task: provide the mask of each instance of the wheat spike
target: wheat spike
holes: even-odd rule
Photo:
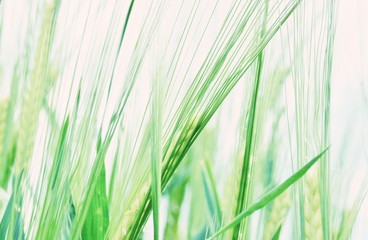
[[[305,203],[304,207],[305,217],[305,235],[307,240],[317,240],[322,239],[322,220],[320,204],[319,183],[318,169],[318,165],[316,165],[307,173],[305,179],[306,179],[305,192]]]
[[[145,184],[140,190],[129,206],[129,207],[124,213],[119,225],[119,231],[115,232],[115,233],[111,239],[115,240],[122,239],[129,239],[128,233],[129,229],[132,225],[138,213],[140,206],[141,206],[148,191],[150,186],[150,184]]]
[[[163,164],[163,170],[166,166],[169,173],[172,169],[172,166],[178,161],[177,157],[184,151],[197,126],[199,125],[199,120],[193,116],[187,123],[185,128],[184,126],[182,131],[178,131],[178,133],[183,133],[185,130],[185,134],[177,134],[174,139],[175,146],[171,145],[168,150],[167,158],[164,159]],[[146,196],[151,185],[149,179],[141,189],[134,199],[129,208],[124,214],[122,219],[119,225],[119,231],[115,233],[112,239],[130,239],[129,232],[130,227],[134,224],[135,218],[143,203]]]
[[[286,191],[276,199],[275,200],[272,206],[270,215],[269,216],[264,232],[263,239],[266,240],[272,239],[272,238],[279,227],[283,222],[291,205],[292,200],[289,191]]]
[[[15,171],[19,174],[22,169],[27,169],[29,159],[30,159],[33,152],[34,139],[37,128],[38,118],[41,107],[45,89],[47,85],[45,82],[45,75],[49,51],[49,48],[55,3],[51,2],[46,7],[44,18],[42,22],[41,30],[36,51],[34,67],[31,72],[29,84],[25,88],[22,102],[20,118],[20,128],[17,146],[16,164]]]

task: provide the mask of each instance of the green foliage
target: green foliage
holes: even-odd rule
[[[299,170],[278,186],[271,190],[258,200],[254,203],[247,209],[236,216],[236,218],[226,225],[208,239],[212,239],[220,235],[226,231],[240,224],[243,219],[249,216],[256,211],[264,207],[280,195],[287,189],[306,174],[307,171],[327,152],[329,148],[327,148],[311,160],[304,166]]]
[[[278,240],[279,238],[282,227],[282,225],[280,225],[272,238],[272,240]]]
[[[18,3],[5,2],[0,5],[0,53],[0,107],[0,239],[142,239],[151,233],[150,239],[251,239],[255,236],[280,240],[285,232],[296,239],[320,238],[325,239],[350,237],[367,190],[363,183],[362,192],[349,210],[335,207],[331,194],[330,137],[331,78],[336,22],[336,0],[324,0],[320,3],[297,0],[203,1],[107,1],[37,0],[28,2],[22,0]],[[337,230],[331,219],[341,214],[337,225],[342,229]],[[25,11],[19,14],[13,14],[21,2]],[[293,196],[285,200],[284,193],[288,188]],[[277,186],[281,179],[289,175],[288,179]],[[293,214],[286,215],[290,207]]]
[[[98,181],[95,189],[93,195],[92,199],[82,231],[81,236],[82,239],[104,239],[109,223],[109,216],[108,201],[106,193],[106,174],[105,167],[104,165],[98,177]],[[98,145],[97,149],[100,147]]]

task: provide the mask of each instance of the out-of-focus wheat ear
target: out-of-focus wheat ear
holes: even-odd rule
[[[22,90],[22,97],[20,109],[19,124],[19,131],[17,140],[14,167],[14,177],[18,181],[13,187],[14,202],[21,208],[23,195],[22,190],[23,173],[27,171],[29,163],[33,153],[35,137],[37,131],[39,114],[44,96],[45,88],[45,72],[46,72],[53,27],[54,23],[55,1],[51,1],[46,4],[45,11],[42,21],[40,30],[40,34],[37,42],[37,46],[34,57],[34,63],[33,68],[30,72],[29,79],[26,81]],[[17,217],[18,211],[13,207],[10,214],[11,217],[9,223],[8,231],[10,240],[16,237],[16,233],[20,229]]]
[[[166,156],[162,163],[161,183],[161,187],[163,190],[166,186],[170,178],[166,176],[171,176],[177,167],[178,163],[183,152],[187,151],[188,143],[192,138],[197,126],[200,124],[199,119],[193,116],[182,129],[177,131],[179,134],[175,136],[175,140],[173,140],[173,144],[168,148]],[[152,182],[147,182],[144,186],[140,188],[138,195],[135,198],[129,209],[125,212],[120,225],[121,232],[115,232],[113,239],[130,239],[135,238],[135,234],[140,234],[137,230],[136,226],[132,224],[147,214],[150,214],[144,209],[147,206],[152,206],[151,198],[152,188],[150,188]],[[143,205],[144,203],[144,208],[138,208]],[[175,147],[171,146],[175,145]]]
[[[136,217],[139,213],[140,208],[141,204],[145,201],[145,197],[149,196],[148,191],[150,191],[150,182],[143,186],[142,186],[140,191],[138,195],[135,198],[127,211],[125,212],[119,227],[120,231],[115,232],[115,233],[112,238],[113,240],[122,239],[130,239],[129,230],[131,227]]]
[[[322,239],[323,234],[322,225],[322,219],[320,201],[319,184],[318,165],[316,165],[306,174],[305,181],[305,202],[304,206],[305,220],[305,236],[307,240],[311,240]]]
[[[131,232],[134,227],[132,224],[135,222],[136,218],[141,216],[142,213],[139,211],[143,210],[139,208],[146,200],[146,198],[151,198],[150,194],[152,193],[150,187],[152,182],[147,182],[141,189],[131,205],[127,211],[125,212],[120,225],[121,232],[116,232],[113,239],[129,239],[132,237],[131,234],[136,234]],[[178,131],[179,133],[184,132],[176,139],[179,139],[176,141],[178,148],[171,148],[168,150],[171,156],[180,156],[185,149],[186,144],[191,138],[197,124],[198,120],[194,117],[193,120],[188,122],[188,127],[184,128],[182,131]],[[163,188],[167,183],[165,176],[165,174],[176,169],[172,166],[178,164],[175,162],[177,159],[176,157],[171,159],[165,158],[162,164],[162,180],[161,184]]]
[[[6,189],[11,175],[11,171],[14,161],[14,157],[16,150],[16,136],[15,131],[9,128],[9,113],[10,103],[9,99],[5,99],[0,101],[0,187]]]
[[[305,175],[322,156],[328,151],[329,147],[328,147],[315,157],[311,160],[299,170],[281,184],[279,186],[275,187],[269,191],[258,200],[252,204],[249,208],[237,216],[229,223],[224,226],[217,232],[213,235],[206,239],[214,239],[220,236],[225,232],[231,229],[236,225],[240,224],[243,219],[248,217],[258,210],[264,207],[268,204],[274,200],[288,189],[292,185]]]
[[[46,81],[45,74],[47,67],[48,58],[51,40],[55,6],[55,2],[51,1],[46,5],[45,12],[42,23],[35,56],[34,67],[31,72],[29,81],[25,86],[23,94],[20,117],[20,130],[17,145],[16,162],[15,169],[17,176],[23,169],[27,169],[28,163],[32,155],[35,135],[37,129],[38,119],[46,86],[47,86]]]
[[[1,100],[0,101],[0,141],[1,141],[0,143],[2,143],[4,135],[5,122],[6,120],[8,105],[8,99],[3,99]],[[2,152],[2,144],[0,144],[0,155]]]
[[[183,239],[181,236],[179,226],[179,219],[181,211],[181,206],[184,200],[186,186],[187,184],[187,180],[176,186],[175,187],[170,193],[169,201],[169,205],[167,211],[167,223],[166,221],[165,228],[163,238],[166,239]]]
[[[5,172],[4,172],[6,169],[7,168],[5,158],[3,161],[3,145],[5,134],[6,121],[7,115],[8,103],[8,99],[2,99],[4,100],[0,100],[0,186],[3,187],[4,187],[3,183],[4,183]]]
[[[359,192],[359,196],[355,199],[354,204],[350,208],[346,207],[343,211],[342,214],[342,218],[339,226],[336,233],[335,234],[333,239],[342,240],[348,239],[351,238],[351,235],[359,213],[362,205],[367,195],[368,191],[368,182],[367,184],[368,179],[367,178],[361,186]]]
[[[278,230],[278,229],[282,223],[283,223],[290,208],[292,199],[291,195],[289,191],[286,191],[276,199],[275,200],[272,206],[270,215],[266,224],[264,232],[263,239],[266,240],[272,239],[272,238]]]
[[[188,144],[192,139],[195,134],[196,129],[201,123],[200,119],[193,115],[184,127],[177,131],[178,134],[175,135],[172,140],[172,144],[169,145],[164,158],[163,157],[162,170],[162,181],[161,185],[163,190],[168,183],[171,178],[167,176],[172,176],[177,167],[178,166],[183,154],[188,151]]]

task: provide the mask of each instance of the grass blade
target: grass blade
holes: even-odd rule
[[[154,239],[159,240],[159,210],[161,191],[161,173],[162,151],[162,111],[161,82],[160,69],[159,72],[154,78],[155,79],[153,87],[152,113],[151,136],[152,134],[151,159],[151,176],[152,180],[151,184],[152,192],[152,205],[153,211],[154,233]]]
[[[266,194],[259,200],[253,204],[246,210],[240,214],[232,221],[208,239],[213,239],[216,237],[238,225],[245,218],[249,216],[258,210],[264,207],[273,200],[280,195],[287,189],[302,177],[303,177],[306,172],[328,151],[329,147],[328,147],[319,154],[305,165],[299,170],[285,181],[277,187],[270,191]]]
[[[40,212],[40,219],[38,223],[38,229],[35,238],[40,239],[52,239],[60,234],[63,228],[64,218],[67,214],[64,210],[69,209],[69,201],[70,195],[67,181],[64,181],[67,171],[65,171],[67,162],[68,151],[69,147],[68,142],[70,130],[70,118],[68,115],[62,124],[57,142],[56,148],[50,168],[50,172],[45,186],[45,198],[39,202],[43,205]],[[45,230],[44,226],[49,226]]]
[[[277,230],[276,232],[272,238],[272,240],[278,240],[281,232],[282,226],[283,225],[280,225]]]
[[[187,184],[188,180],[186,176],[184,180],[180,180],[178,184],[175,184],[175,187],[172,188],[168,195],[170,195],[169,200],[169,205],[167,213],[167,219],[168,219],[165,225],[165,227],[163,239],[180,239],[180,232],[178,231],[180,226],[179,223],[180,212],[182,205],[184,201],[185,191]],[[174,178],[173,180],[178,180]]]
[[[0,224],[0,239],[4,239],[6,238],[6,234],[8,227],[9,224],[11,211],[13,203],[13,194],[12,194],[9,200],[5,211],[1,221]]]
[[[211,166],[209,165],[208,161],[204,161],[202,165],[202,178],[205,191],[206,201],[212,216],[215,216],[215,226],[218,226],[222,221],[222,213],[221,206],[213,174],[211,168]]]
[[[236,203],[235,215],[239,214],[248,207],[251,192],[250,190],[251,186],[252,172],[253,164],[251,158],[251,152],[253,147],[256,117],[257,112],[258,98],[259,91],[264,59],[264,51],[261,51],[258,56],[257,61],[257,66],[254,83],[250,106],[248,124],[247,122],[246,135],[245,148],[240,183],[237,197],[238,199]],[[261,35],[260,38],[262,38],[265,33],[266,24],[268,11],[268,1],[266,1],[265,6],[264,18],[263,18]],[[234,229],[233,235],[233,239],[238,239],[240,232],[240,225],[237,225]],[[246,229],[246,222],[244,225],[244,229]]]
[[[82,239],[91,240],[91,239],[102,240],[104,239],[109,223],[109,214],[108,201],[106,193],[106,181],[105,164],[101,170],[100,174],[98,176],[96,187],[94,191],[89,209],[87,213],[87,217],[82,230]],[[99,135],[99,139],[101,139],[101,135]],[[100,145],[100,141],[98,141],[98,145]],[[100,146],[96,147],[99,148]]]
[[[276,233],[279,226],[284,224],[284,222],[290,208],[292,201],[291,195],[289,190],[287,190],[276,199],[273,202],[270,211],[263,233],[263,238],[264,240],[271,239],[275,234]]]
[[[23,223],[21,213],[23,205],[23,197],[22,192],[19,191],[20,185],[23,175],[23,170],[18,178],[13,177],[12,185],[14,189],[9,201],[2,220],[0,224],[0,239],[19,239],[24,239]],[[3,238],[3,236],[7,236],[5,237]]]

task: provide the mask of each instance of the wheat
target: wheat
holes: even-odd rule
[[[113,235],[112,239],[116,240],[119,239],[130,239],[129,232],[130,228],[131,228],[138,213],[140,209],[139,208],[145,199],[145,197],[149,190],[150,184],[145,184],[139,191],[139,192],[133,200],[126,211],[125,211],[121,221],[119,225],[119,231],[118,231]]]
[[[27,169],[29,160],[31,157],[33,150],[34,139],[38,123],[38,118],[41,107],[45,89],[47,85],[45,82],[45,74],[49,52],[49,47],[53,22],[55,4],[54,0],[46,6],[45,13],[41,28],[41,34],[39,37],[35,58],[34,67],[31,73],[29,84],[24,91],[24,95],[22,103],[22,108],[20,118],[20,124],[19,126],[22,131],[19,132],[19,136],[17,144],[16,165],[16,174],[19,174],[22,169]]]
[[[170,177],[173,173],[182,158],[182,154],[186,152],[191,141],[196,133],[197,128],[200,126],[201,122],[196,116],[192,116],[181,129],[182,130],[174,132],[173,136],[173,140],[170,144],[162,164],[163,183],[164,187],[168,181],[168,176]]]
[[[315,165],[306,175],[305,180],[306,178],[305,193],[305,203],[304,207],[305,217],[305,233],[306,239],[311,240],[317,240],[322,239],[322,220],[320,203],[319,182],[318,169],[318,165]]]
[[[272,238],[279,227],[283,222],[291,205],[291,196],[289,192],[290,191],[286,191],[275,200],[272,206],[271,212],[268,219],[264,232],[263,239],[266,240],[272,239]]]

